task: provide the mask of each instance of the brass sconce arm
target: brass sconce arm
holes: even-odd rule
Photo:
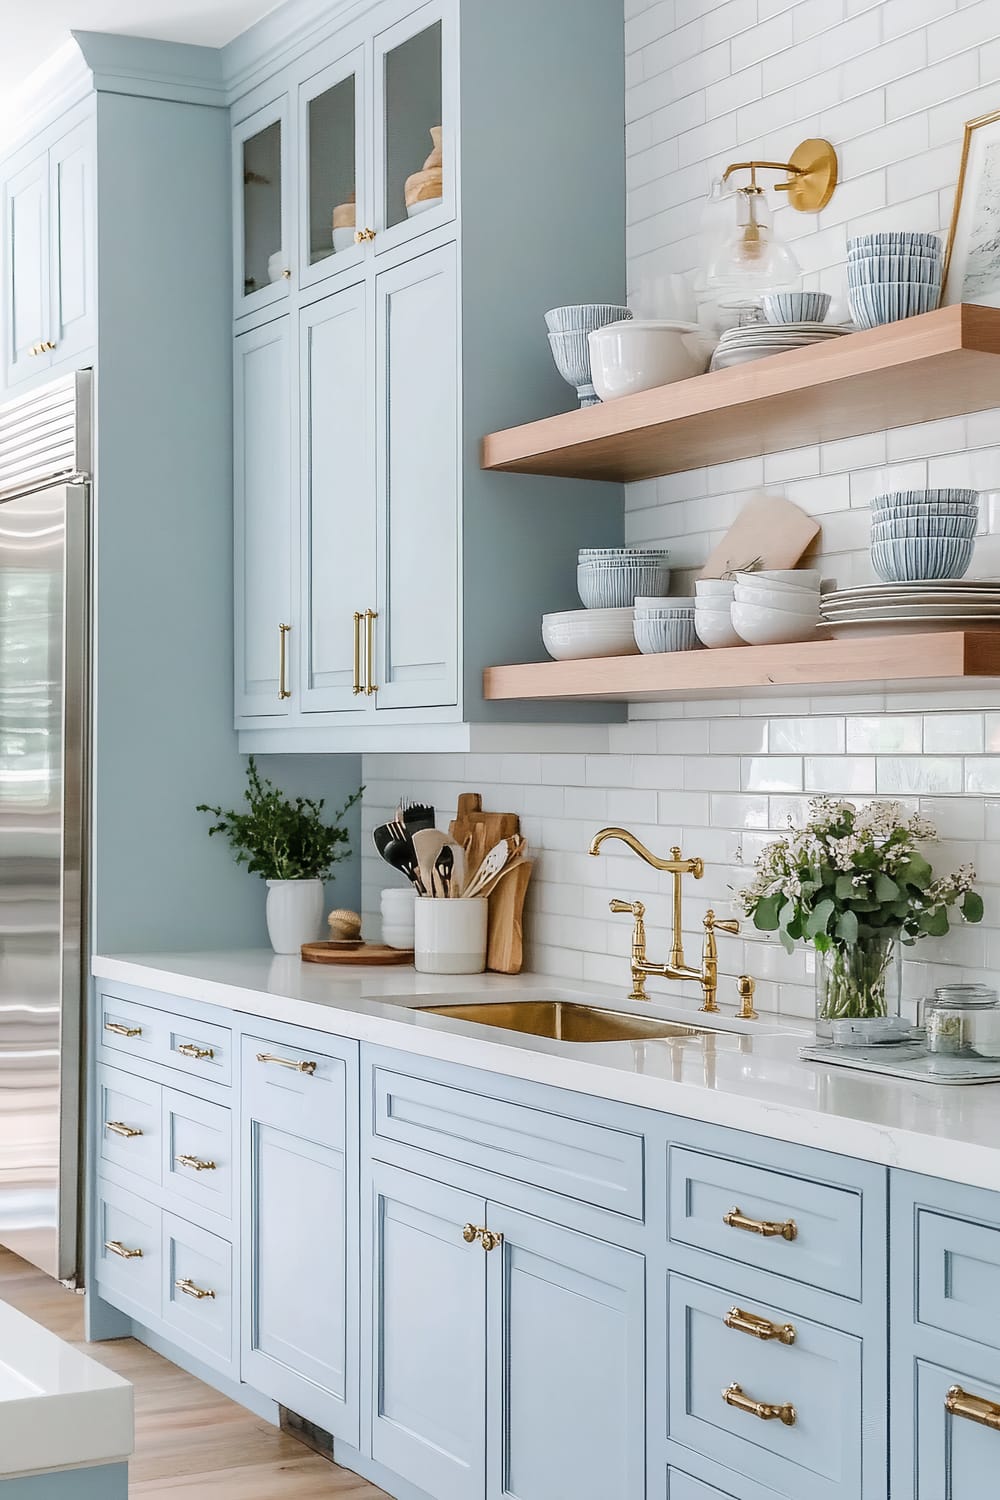
[[[735,172],[750,171],[750,185],[741,192],[758,193],[762,191],[757,184],[756,173],[762,170],[788,173],[788,180],[775,184],[775,190],[787,193],[791,206],[802,212],[819,212],[829,201],[838,183],[838,158],[834,147],[828,140],[813,138],[803,142],[795,148],[787,162],[756,160],[729,164],[721,180],[726,183]]]

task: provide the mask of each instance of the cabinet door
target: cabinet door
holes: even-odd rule
[[[9,387],[51,365],[51,353],[41,347],[50,337],[48,155],[44,153],[4,185],[4,243],[7,251],[4,275],[4,305],[6,382]]]
[[[376,284],[376,445],[379,559],[379,615],[374,679],[379,710],[449,706],[458,702],[459,509],[460,499],[456,246],[447,245],[378,276]]]
[[[552,1500],[556,1496],[572,1496],[574,1500],[641,1500],[645,1493],[645,1421],[644,1406],[645,1274],[642,1256],[490,1202],[487,1212],[488,1229],[503,1235],[502,1243],[485,1257],[489,1266],[487,1500]]]
[[[235,659],[237,716],[287,715],[293,686],[292,669],[290,557],[292,516],[290,339],[289,320],[284,317],[235,339]]]
[[[298,185],[299,231],[299,284],[306,287],[357,264],[365,257],[365,243],[356,243],[355,232],[368,226],[371,213],[366,173],[366,49],[359,46],[300,85],[298,138],[300,151]]]
[[[455,13],[451,0],[433,0],[376,35],[374,59],[374,178],[375,253],[381,253],[455,218],[456,98],[457,61]]]
[[[55,345],[53,364],[73,360],[96,343],[95,314],[96,280],[96,239],[94,231],[95,149],[92,122],[86,121],[58,141],[49,151],[49,185],[51,265],[51,319],[48,337]]]
[[[372,1457],[437,1500],[482,1500],[485,1457],[485,1312],[486,1258],[478,1243],[467,1243],[462,1234],[464,1224],[485,1225],[484,1200],[422,1177],[377,1163],[373,1167],[373,1358]]]
[[[345,289],[303,311],[300,322],[302,523],[301,528],[302,708],[308,711],[367,711],[371,699],[362,693],[363,623],[358,617],[375,606],[375,511],[372,481],[366,287],[362,284]]]
[[[235,316],[240,317],[287,298],[293,273],[294,251],[287,188],[291,155],[289,111],[286,95],[240,122],[233,131],[234,275]]]
[[[915,1363],[916,1394],[914,1410],[917,1429],[913,1468],[914,1500],[980,1500],[995,1492],[997,1467],[1000,1462],[1000,1385],[975,1376],[918,1359]],[[901,1497],[911,1491],[901,1488]]]

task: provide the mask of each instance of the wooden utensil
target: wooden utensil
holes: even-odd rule
[[[519,973],[523,964],[523,909],[528,886],[534,867],[534,860],[522,859],[507,866],[499,877],[489,901],[488,928],[487,968],[495,972],[511,974]]]
[[[469,882],[464,894],[468,898],[485,894],[494,879],[519,852],[519,843],[513,838],[505,838],[491,848],[485,856]]]
[[[451,898],[462,897],[468,877],[466,852],[461,845],[452,842],[447,847],[451,850],[453,863],[449,894]]]
[[[529,862],[519,855],[513,855],[506,863],[484,880],[475,893],[478,896],[490,897],[508,872],[516,869],[525,863]]]
[[[759,495],[749,500],[698,575],[699,579],[718,578],[735,568],[741,568],[749,559],[760,558],[760,568],[765,570],[775,568],[785,569],[795,567],[820,531],[820,524],[790,501],[778,496]]]
[[[520,822],[516,813],[491,813],[483,811],[481,795],[477,793],[464,793],[459,797],[456,817],[449,826],[452,839],[467,849],[467,880],[473,877],[487,852],[502,839],[519,834]]]
[[[419,829],[410,836],[418,863],[422,883],[428,893],[432,893],[432,876],[437,858],[441,850],[449,841],[446,834],[435,828]]]

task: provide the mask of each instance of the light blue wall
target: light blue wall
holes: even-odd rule
[[[99,195],[99,346],[105,353],[97,372],[98,436],[94,891],[94,950],[114,951],[252,946],[265,943],[262,883],[236,867],[219,841],[209,842],[199,801],[237,805],[246,777],[233,730],[230,207],[229,122],[224,110],[102,93],[98,103]],[[291,792],[322,790],[335,808],[361,781],[357,756],[308,765],[294,757],[263,768]],[[359,879],[356,869],[337,882],[337,903],[357,904]]]

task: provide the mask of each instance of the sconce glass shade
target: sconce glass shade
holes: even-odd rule
[[[790,285],[801,277],[801,268],[791,249],[775,235],[767,202],[762,189],[750,186],[738,188],[733,195],[736,205],[736,225],[713,247],[706,270],[706,281],[709,286],[743,289],[749,292]]]

